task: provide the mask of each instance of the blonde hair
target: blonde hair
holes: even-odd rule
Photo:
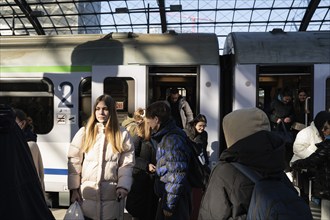
[[[138,108],[133,114],[133,118],[137,124],[138,122],[139,124],[139,122],[144,120],[145,114],[145,109],[142,108]]]
[[[149,125],[145,122],[145,109],[141,108],[139,108],[134,112],[133,117],[134,119],[137,124],[137,134],[140,138],[141,137],[146,140],[150,140],[151,133],[151,129]]]
[[[109,111],[109,118],[105,125],[105,139],[106,143],[110,143],[112,147],[112,151],[115,153],[119,153],[123,152],[122,137],[116,111],[116,107],[114,99],[109,95],[102,95],[97,98],[93,107],[93,111],[86,125],[84,139],[82,149],[83,152],[88,152],[94,145],[96,141],[96,137],[98,132],[97,121],[95,114],[96,107],[99,102],[103,101],[107,107]]]

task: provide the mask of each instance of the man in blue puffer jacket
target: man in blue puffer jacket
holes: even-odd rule
[[[171,111],[169,106],[163,101],[159,101],[151,104],[146,110],[146,120],[152,131],[152,142],[157,148],[156,158],[157,162],[156,169],[157,177],[155,183],[155,193],[159,198],[159,202],[157,210],[156,219],[161,220],[165,219],[170,220],[185,220],[190,219],[191,207],[191,188],[187,176],[190,151],[186,143],[186,135],[183,130],[176,126],[175,121],[171,119]]]

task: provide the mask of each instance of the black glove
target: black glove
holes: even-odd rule
[[[298,161],[293,162],[291,166],[292,169],[298,171],[299,171],[304,168],[300,165],[303,165],[301,164],[301,160],[296,160]]]

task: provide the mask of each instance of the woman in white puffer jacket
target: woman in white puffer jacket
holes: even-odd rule
[[[294,154],[291,160],[291,165],[295,160],[303,159],[307,158],[316,151],[317,148],[315,144],[322,142],[324,139],[324,135],[322,129],[324,124],[330,117],[330,113],[326,111],[319,111],[315,117],[313,122],[307,127],[299,131],[294,142],[293,147],[293,152]],[[309,202],[309,189],[310,185],[309,181],[313,174],[312,170],[308,170],[308,172],[299,172],[293,171],[289,176],[299,189],[301,197],[303,197],[306,202]]]
[[[322,128],[328,117],[329,117],[330,113],[326,111],[320,111],[315,117],[313,122],[311,122],[310,126],[307,127],[301,130],[297,135],[293,145],[293,150],[294,154],[291,163],[298,159],[304,159],[308,157],[313,153],[314,153],[317,148],[316,148],[315,144],[322,142],[324,140],[324,136],[322,130]]]
[[[121,213],[119,200],[126,197],[130,189],[132,182],[132,171],[134,164],[134,147],[127,131],[119,126],[115,105],[115,102],[111,96],[107,95],[101,95],[96,101],[93,108],[93,112],[87,123],[86,127],[82,127],[76,134],[73,139],[68,152],[68,186],[71,192],[71,202],[77,201],[80,202],[84,215],[86,219],[118,219]]]

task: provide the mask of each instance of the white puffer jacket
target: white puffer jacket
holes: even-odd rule
[[[322,139],[317,129],[314,124],[314,122],[311,122],[310,126],[307,127],[301,130],[297,135],[295,141],[293,145],[293,150],[294,154],[291,160],[291,163],[299,159],[304,159],[308,157],[313,153],[314,153],[317,148],[314,144],[322,142]]]
[[[94,219],[117,219],[120,213],[120,204],[117,202],[116,189],[120,187],[130,190],[132,183],[132,171],[134,164],[134,148],[128,133],[125,129],[121,128],[124,152],[120,154],[112,152],[112,148],[110,144],[105,144],[104,125],[100,123],[98,124],[99,130],[96,139],[95,145],[90,149],[88,153],[83,154],[81,151],[82,141],[84,136],[85,128],[80,129],[72,140],[68,153],[68,185],[69,189],[80,189],[82,194],[83,200],[82,208],[85,216]]]
[[[42,159],[40,151],[38,146],[36,142],[32,141],[29,141],[27,142],[31,152],[34,164],[36,168],[37,173],[40,181],[43,192],[45,194],[44,176],[44,168]]]

